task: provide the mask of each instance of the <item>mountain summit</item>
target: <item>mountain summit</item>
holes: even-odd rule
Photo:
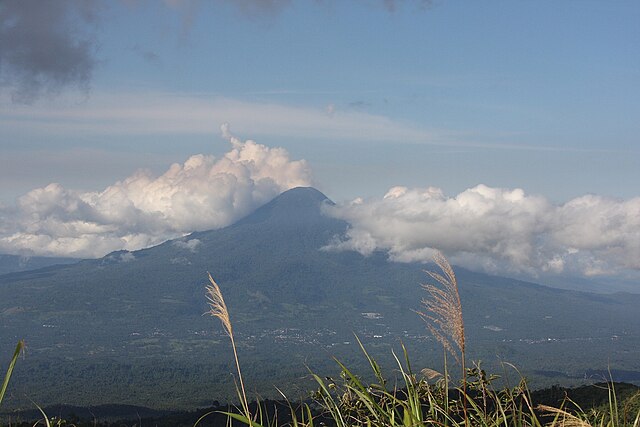
[[[333,205],[332,201],[328,199],[325,195],[316,189],[311,187],[297,187],[286,191],[258,209],[251,214],[237,222],[236,225],[264,223],[279,224],[303,224],[323,219],[327,219],[322,215],[322,205]]]
[[[85,260],[77,264],[0,276],[0,348],[10,348],[22,337],[30,344],[28,358],[17,365],[15,384],[22,386],[13,395],[26,396],[44,405],[58,403],[61,395],[71,404],[92,405],[105,401],[151,406],[191,407],[206,404],[208,399],[233,399],[236,392],[228,374],[232,356],[225,336],[217,321],[201,314],[207,312],[204,289],[209,271],[221,287],[236,333],[246,378],[261,393],[273,393],[273,384],[294,383],[308,374],[304,366],[313,366],[319,372],[335,372],[331,356],[358,362],[360,350],[354,344],[354,332],[373,353],[388,357],[400,338],[412,351],[415,364],[429,367],[441,359],[441,347],[430,338],[417,314],[424,292],[418,285],[426,280],[424,265],[389,262],[385,253],[375,253],[368,257],[352,251],[335,252],[323,249],[332,239],[343,234],[349,225],[323,213],[332,202],[314,188],[290,189],[236,223],[222,229],[199,232],[136,252],[119,251],[97,260]],[[567,291],[457,269],[471,358],[496,361],[496,354],[531,370],[559,370],[582,378],[586,368],[605,367],[610,358],[625,364],[620,368],[640,372],[639,337],[631,332],[640,330],[639,295],[597,295]],[[544,362],[550,351],[563,356],[558,361]],[[571,370],[562,363],[571,359]]]

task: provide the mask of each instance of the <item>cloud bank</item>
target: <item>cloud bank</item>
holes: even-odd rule
[[[67,189],[56,183],[33,190],[21,197],[15,207],[0,209],[0,252],[41,255],[58,255],[80,257],[98,257],[115,250],[131,250],[143,248],[194,231],[218,228],[229,225],[287,189],[312,184],[310,168],[304,160],[292,161],[285,149],[267,147],[250,140],[242,141],[230,133],[227,125],[222,126],[223,135],[232,145],[232,149],[220,158],[201,154],[192,156],[182,164],[173,164],[162,176],[154,177],[147,172],[141,171],[98,192],[79,192]],[[186,247],[192,251],[198,248],[193,241]]]
[[[415,189],[394,186],[382,199],[361,200],[357,199],[350,203],[330,208],[329,213],[352,224],[345,237],[338,237],[325,249],[338,250],[355,250],[367,256],[377,250],[386,251],[391,260],[403,262],[428,261],[436,249],[443,251],[457,264],[490,272],[508,271],[533,275],[548,273],[566,273],[590,276],[618,273],[622,270],[640,270],[640,198],[618,200],[592,195],[582,196],[556,206],[541,196],[527,195],[522,189],[504,189],[478,185],[450,198],[437,188]]]
[[[328,213],[351,224],[345,236],[336,237],[325,250],[355,250],[365,255],[384,250],[394,262],[428,261],[435,249],[441,250],[457,264],[473,269],[499,273],[595,275],[614,275],[626,270],[640,271],[640,197],[621,200],[592,195],[579,197],[562,204],[554,204],[542,196],[530,195],[519,189],[493,188],[480,184],[453,196],[446,196],[441,189],[394,187],[382,198],[355,201],[329,208]],[[219,228],[230,224],[289,188],[312,185],[311,170],[304,160],[292,161],[284,149],[267,147],[250,140],[243,141],[231,134],[228,126],[222,125],[222,134],[231,144],[231,150],[219,158],[201,154],[192,156],[182,164],[174,164],[160,177],[141,171],[98,192],[78,192],[55,183],[31,191],[19,198],[16,206],[0,208],[0,253],[86,257],[98,257],[115,250],[135,250],[195,231]],[[197,252],[200,242],[196,240],[177,241],[175,246],[188,252]]]

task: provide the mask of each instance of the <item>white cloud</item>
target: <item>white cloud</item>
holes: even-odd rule
[[[430,260],[434,249],[442,250],[458,264],[472,268],[495,272],[508,270],[527,274],[552,273],[579,273],[585,275],[612,274],[624,269],[640,270],[640,197],[623,201],[596,196],[583,196],[555,206],[541,196],[526,195],[522,189],[502,189],[478,185],[452,197],[445,196],[439,188],[415,189],[397,187],[390,189],[382,199],[363,200],[358,198],[352,203],[330,208],[330,214],[350,222],[351,227],[344,237],[333,242],[327,249],[342,250],[354,250],[367,255],[376,250],[387,251],[391,260],[406,262]]]
[[[190,239],[185,241],[179,240],[175,240],[174,245],[179,248],[187,250],[193,253],[196,253],[201,243],[201,241],[197,239]]]
[[[284,149],[267,147],[250,140],[242,141],[230,134],[228,127],[223,125],[223,134],[232,143],[232,149],[220,158],[201,154],[192,156],[182,164],[173,164],[163,175],[156,177],[145,171],[141,171],[98,192],[80,192],[67,189],[56,183],[30,191],[20,198],[16,207],[0,209],[0,252],[85,257],[96,257],[119,249],[134,250],[194,231],[218,228],[232,223],[287,189],[312,184],[310,168],[304,160],[292,161]],[[190,249],[195,250],[197,243],[192,243]]]
[[[110,94],[96,92],[81,106],[76,102],[57,99],[55,105],[13,106],[7,97],[0,98],[0,106],[5,107],[0,120],[0,124],[9,131],[24,129],[27,123],[31,132],[46,135],[55,134],[66,135],[69,131],[98,135],[125,135],[210,134],[215,130],[213,123],[231,122],[237,130],[245,134],[301,138],[331,138],[363,141],[368,140],[443,143],[436,132],[395,121],[385,116],[356,111],[342,111],[332,108],[300,106],[260,102],[248,102],[223,97],[185,96],[168,93],[155,93],[151,92]]]
[[[130,262],[135,260],[136,258],[134,254],[130,252],[126,251],[128,252],[121,253],[120,256],[120,262]]]
[[[373,141],[409,144],[422,144],[440,146],[542,151],[593,151],[589,149],[520,144],[478,142],[487,138],[476,131],[465,131],[431,128],[383,115],[349,109],[338,109],[332,104],[317,107],[285,104],[270,102],[251,102],[217,96],[191,96],[168,93],[146,92],[109,93],[93,92],[91,98],[79,105],[77,101],[58,98],[53,104],[29,106],[13,105],[8,97],[0,97],[0,125],[7,135],[24,135],[25,128],[31,136],[66,136],[70,133],[99,136],[209,135],[215,131],[213,123],[231,122],[240,133],[278,138],[316,139],[369,142]]]

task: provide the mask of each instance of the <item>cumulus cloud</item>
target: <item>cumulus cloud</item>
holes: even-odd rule
[[[577,273],[588,276],[603,274],[613,274],[625,269],[640,270],[640,198],[617,200],[591,195],[580,197],[556,206],[542,196],[528,195],[521,189],[504,189],[478,185],[452,197],[446,196],[439,188],[415,189],[394,186],[382,199],[361,200],[357,199],[348,204],[328,208],[331,215],[348,221],[351,225],[345,236],[338,237],[325,249],[340,250],[355,250],[367,256],[377,250],[387,251],[391,260],[404,262],[425,261],[430,259],[435,249],[445,252],[456,263],[471,268],[494,272],[510,271],[535,275],[541,273]]]
[[[115,250],[135,250],[195,231],[219,228],[230,224],[284,191],[297,186],[308,186],[312,182],[310,169],[304,160],[291,161],[286,150],[279,148],[270,148],[250,140],[242,141],[230,133],[228,126],[223,125],[223,134],[232,144],[231,150],[219,158],[201,154],[192,156],[182,164],[175,163],[161,176],[155,177],[146,171],[141,171],[98,192],[80,192],[67,189],[56,183],[30,191],[19,199],[16,207],[0,209],[0,252],[45,255],[62,255],[80,257],[98,257]],[[188,249],[196,250],[197,242],[184,242]]]
[[[100,2],[80,0],[45,1],[33,0],[5,0],[0,5],[0,81],[2,85],[8,87],[14,102],[31,103],[45,93],[56,93],[67,87],[77,87],[85,92],[88,88],[94,68],[97,62],[94,56],[96,49],[95,41],[84,26],[95,22]]]

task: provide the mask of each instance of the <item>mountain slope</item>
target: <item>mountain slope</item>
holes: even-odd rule
[[[29,346],[28,357],[18,365],[13,405],[21,405],[24,394],[42,404],[55,403],[83,404],[112,402],[158,407],[188,407],[234,396],[233,383],[229,377],[231,358],[228,342],[215,319],[205,316],[204,287],[208,270],[219,283],[230,310],[248,382],[264,395],[273,392],[275,386],[292,388],[306,372],[305,364],[321,370],[332,369],[331,355],[360,364],[352,333],[357,333],[375,354],[390,360],[389,347],[403,339],[420,365],[438,367],[442,357],[441,347],[429,337],[415,312],[424,294],[418,284],[426,280],[422,265],[390,263],[381,252],[366,258],[354,252],[330,252],[322,249],[333,237],[346,231],[347,223],[323,215],[322,205],[331,203],[323,194],[312,188],[291,189],[228,228],[195,233],[142,251],[112,253],[102,259],[0,277],[0,349],[10,348],[18,338],[25,338]],[[599,295],[567,291],[456,269],[459,278],[471,357],[495,364],[497,356],[548,376],[581,377],[587,369],[605,368],[608,361],[616,361],[616,368],[631,372],[640,371],[638,337],[640,296],[628,294]]]
[[[38,269],[54,265],[67,264],[72,264],[78,262],[78,259],[61,257],[56,257],[22,256],[16,255],[0,254],[0,275]]]

